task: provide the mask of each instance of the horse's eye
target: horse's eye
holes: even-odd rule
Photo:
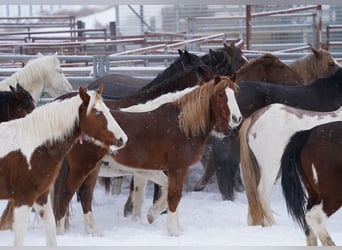
[[[96,111],[95,114],[96,116],[100,116],[102,112],[100,111]]]

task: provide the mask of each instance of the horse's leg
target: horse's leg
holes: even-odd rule
[[[132,215],[133,211],[133,200],[134,184],[134,177],[132,176],[130,184],[130,188],[129,195],[124,206],[124,217],[128,217],[128,216]]]
[[[51,204],[49,193],[46,193],[42,195],[38,197],[38,198],[34,204],[34,208],[37,214],[43,223],[46,235],[47,243],[45,243],[49,246],[55,246],[57,245],[56,234],[56,227],[55,220]]]
[[[14,207],[14,212],[13,210],[14,218],[13,226],[14,236],[14,245],[17,246],[22,246],[23,244],[25,233],[27,229],[28,225],[28,221],[32,207],[33,206],[24,205],[22,205],[18,207]]]
[[[180,201],[185,178],[188,168],[181,168],[174,166],[168,167],[168,194],[167,198],[168,206],[167,225],[169,236],[176,236],[180,235],[181,231],[182,231],[179,223],[178,212],[178,205]]]
[[[161,213],[167,209],[167,190],[168,186],[166,185],[162,185],[164,186],[160,186],[160,193],[161,193],[159,197],[150,208],[147,217],[148,221],[150,224],[153,223],[154,220],[158,218]]]
[[[144,177],[137,175],[132,177],[134,178],[133,184],[134,182],[133,199],[133,220],[141,220],[142,203],[143,205],[145,195],[146,187],[148,180]]]
[[[308,224],[312,229],[315,233],[322,243],[323,245],[328,246],[335,246],[335,244],[329,234],[326,228],[326,226],[327,214],[323,211],[323,207],[322,203],[319,204],[314,206],[306,213],[305,218]]]
[[[14,222],[13,213],[14,205],[13,201],[8,201],[7,205],[1,216],[0,221],[0,230],[12,230],[13,228],[13,220]]]
[[[87,177],[82,184],[79,189],[79,194],[80,200],[84,215],[85,225],[85,229],[86,233],[93,235],[97,234],[93,215],[91,205],[93,197],[93,192],[97,181],[98,175],[100,168],[101,162],[98,162],[96,167]]]

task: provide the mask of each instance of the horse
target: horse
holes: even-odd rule
[[[299,58],[289,63],[288,66],[294,70],[301,74],[304,80],[304,84],[307,85],[316,80],[320,78],[326,77],[336,72],[336,60],[332,56],[329,51],[323,50],[325,49],[320,49],[310,48],[310,53],[307,55]]]
[[[256,111],[244,121],[240,129],[240,144],[241,166],[242,174],[249,206],[248,217],[248,225],[256,225],[269,226],[274,224],[275,220],[273,216],[269,200],[272,187],[276,179],[279,170],[282,153],[290,137],[296,132],[300,130],[309,129],[317,125],[329,122],[341,120],[342,116],[342,109],[340,104],[335,111],[328,111],[331,105],[322,98],[320,98],[320,109],[325,111],[310,111],[307,105],[301,105],[301,108],[296,108],[280,104],[272,104]],[[307,95],[301,95],[301,97],[307,104],[312,100],[310,96],[312,92]],[[318,92],[316,95],[322,97],[323,93]]]
[[[69,92],[73,90],[72,86],[66,78],[61,68],[59,59],[57,54],[50,55],[46,55],[38,54],[37,58],[28,61],[28,63],[24,67],[13,74],[9,77],[5,79],[0,82],[0,90],[9,90],[9,85],[14,86],[19,82],[22,86],[22,87],[28,91],[36,103],[38,102],[43,93],[43,92],[47,92],[51,97],[56,97]]]
[[[220,191],[224,199],[226,198],[230,199],[234,195],[233,187],[238,191],[243,189],[239,179],[240,175],[238,172],[240,159],[239,153],[239,141],[237,137],[237,133],[231,133],[231,135],[223,140],[212,144],[210,148],[205,152],[209,154],[206,160],[207,164],[211,164],[213,166],[211,172],[213,173],[217,168],[216,176]],[[238,100],[239,106],[244,117],[247,117],[256,110],[268,104],[276,102],[287,103],[292,106],[291,101],[286,101],[287,95],[280,97],[281,92],[274,94],[277,96],[273,98],[274,92],[280,91],[286,87],[283,86],[277,87],[270,85],[266,86],[256,82],[248,81],[242,81],[238,84],[240,89],[239,91]],[[339,69],[339,65],[329,52],[312,48],[310,54],[296,60],[301,63],[296,63],[296,65],[302,65],[293,68],[294,70],[298,70],[303,79],[318,79],[317,77],[326,77],[334,73]],[[203,176],[204,182],[201,182],[196,186],[196,190],[200,190],[204,188],[206,179],[210,178],[211,174]],[[310,99],[311,102],[315,102],[314,109],[320,110],[317,101],[321,99],[318,94],[317,100]],[[297,95],[296,95],[299,100],[303,98]],[[214,157],[212,152],[217,152]]]
[[[234,200],[235,196],[234,191],[242,191],[243,187],[240,176],[239,169],[239,151],[238,136],[236,131],[235,136],[233,132],[229,137],[225,137],[220,139],[216,138],[211,138],[208,143],[201,162],[204,168],[204,173],[192,189],[195,191],[202,191],[205,187],[212,176],[216,173],[217,183],[223,200]],[[303,78],[295,71],[288,66],[277,57],[267,53],[255,59],[251,60],[245,65],[244,65],[230,78],[238,84],[241,82],[253,80],[258,81],[262,81],[276,84],[301,85],[303,84]],[[243,95],[243,93],[239,93],[239,95]]]
[[[281,160],[281,171],[282,175],[281,184],[287,207],[289,213],[293,218],[305,232],[307,245],[312,246],[317,246],[317,236],[323,245],[335,245],[326,228],[326,220],[342,206],[341,185],[341,180],[342,176],[340,151],[341,153],[342,127],[342,121],[337,121],[316,126],[308,130],[299,131],[292,135],[283,153]]]
[[[219,136],[228,133],[230,127],[237,126],[242,120],[235,99],[236,85],[226,77],[216,78],[200,86],[175,101],[164,104],[154,109],[143,112],[129,112],[111,108],[111,113],[128,135],[130,139],[125,146],[126,150],[120,150],[105,157],[106,153],[95,150],[97,146],[91,142],[80,144],[75,144],[68,155],[70,169],[75,168],[82,170],[73,175],[61,172],[61,179],[56,181],[62,189],[55,188],[54,194],[56,199],[53,206],[61,206],[56,210],[60,213],[56,217],[57,225],[63,227],[65,220],[67,206],[76,190],[80,188],[80,198],[84,213],[87,233],[94,233],[94,221],[91,209],[92,192],[98,176],[114,176],[118,174],[107,174],[119,169],[120,175],[124,171],[134,174],[141,175],[143,171],[153,171],[154,175],[159,172],[164,175],[163,169],[168,173],[167,182],[151,177],[153,181],[163,186],[168,186],[168,229],[169,235],[179,235],[180,231],[178,220],[177,207],[180,200],[184,179],[189,166],[199,160],[203,152],[206,141],[211,132]],[[101,166],[100,160],[104,158],[111,163],[107,167]]]
[[[31,112],[35,107],[35,103],[33,99],[29,93],[17,82],[16,89],[10,85],[10,91],[0,91],[0,122],[4,122],[18,118],[24,117],[27,114]]]
[[[235,43],[233,41],[229,46],[224,42],[224,48],[220,48],[215,50],[209,48],[209,53],[201,56],[201,60],[207,65],[211,68],[212,73],[215,75],[231,76],[239,69],[244,65],[248,63],[248,60],[244,57],[242,52],[240,48],[235,47]]]
[[[109,74],[98,79],[88,85],[86,89],[97,89],[101,83],[104,87],[103,97],[116,97],[117,99],[134,94],[138,92],[146,90],[163,82],[164,80],[169,78],[178,72],[180,72],[190,68],[196,68],[199,66],[205,66],[200,57],[195,54],[191,53],[187,51],[178,50],[179,56],[176,60],[160,73],[151,81],[146,84],[146,80],[127,77],[123,79],[124,81],[117,82],[119,79],[114,75]]]
[[[124,146],[127,140],[127,136],[110,114],[101,97],[101,88],[96,92],[87,92],[81,87],[77,96],[60,101],[52,102],[37,108],[23,118],[1,123],[0,128],[2,140],[9,142],[0,148],[0,199],[12,200],[14,204],[14,221],[13,225],[14,237],[14,245],[23,246],[24,234],[27,228],[29,213],[33,207],[44,224],[46,235],[47,245],[56,245],[56,230],[53,213],[48,194],[59,171],[61,161],[70,148],[80,136],[87,136],[101,147],[111,151],[117,150]]]

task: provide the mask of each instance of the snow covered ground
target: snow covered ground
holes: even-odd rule
[[[275,184],[272,195],[272,207],[274,211],[277,224],[271,227],[263,228],[259,226],[250,227],[246,225],[247,203],[245,193],[238,193],[237,198],[234,202],[228,201],[222,201],[215,182],[208,185],[206,190],[202,192],[186,192],[188,188],[195,183],[187,183],[180,205],[180,222],[184,230],[182,235],[178,237],[171,237],[167,235],[166,224],[166,215],[162,215],[159,219],[152,224],[148,224],[145,217],[152,200],[152,184],[148,188],[144,205],[142,222],[123,217],[123,207],[127,197],[128,185],[126,181],[121,195],[105,195],[103,186],[97,185],[95,192],[95,198],[93,202],[93,209],[98,231],[98,236],[85,235],[82,211],[80,205],[74,197],[72,204],[72,215],[71,228],[65,235],[57,237],[58,245],[63,246],[184,246],[275,246],[305,246],[305,240],[304,235],[287,214],[279,182]],[[29,246],[44,246],[46,242],[42,224],[40,224],[32,213],[28,230],[25,238],[24,245]],[[342,212],[338,211],[328,221],[328,229],[333,239],[337,245],[342,245]],[[13,233],[9,231],[0,231],[0,246],[11,246],[13,242]],[[190,180],[198,179],[202,168],[197,164],[190,168]],[[5,207],[6,201],[0,201],[0,212]]]

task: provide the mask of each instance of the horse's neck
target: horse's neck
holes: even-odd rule
[[[44,87],[44,81],[43,77],[44,75],[41,71],[43,70],[41,69],[33,69],[34,64],[33,66],[32,64],[26,66],[15,73],[9,77],[0,82],[0,90],[9,90],[9,85],[13,86],[15,87],[17,83],[20,83],[23,88],[27,90],[35,101],[36,102],[38,102]]]

